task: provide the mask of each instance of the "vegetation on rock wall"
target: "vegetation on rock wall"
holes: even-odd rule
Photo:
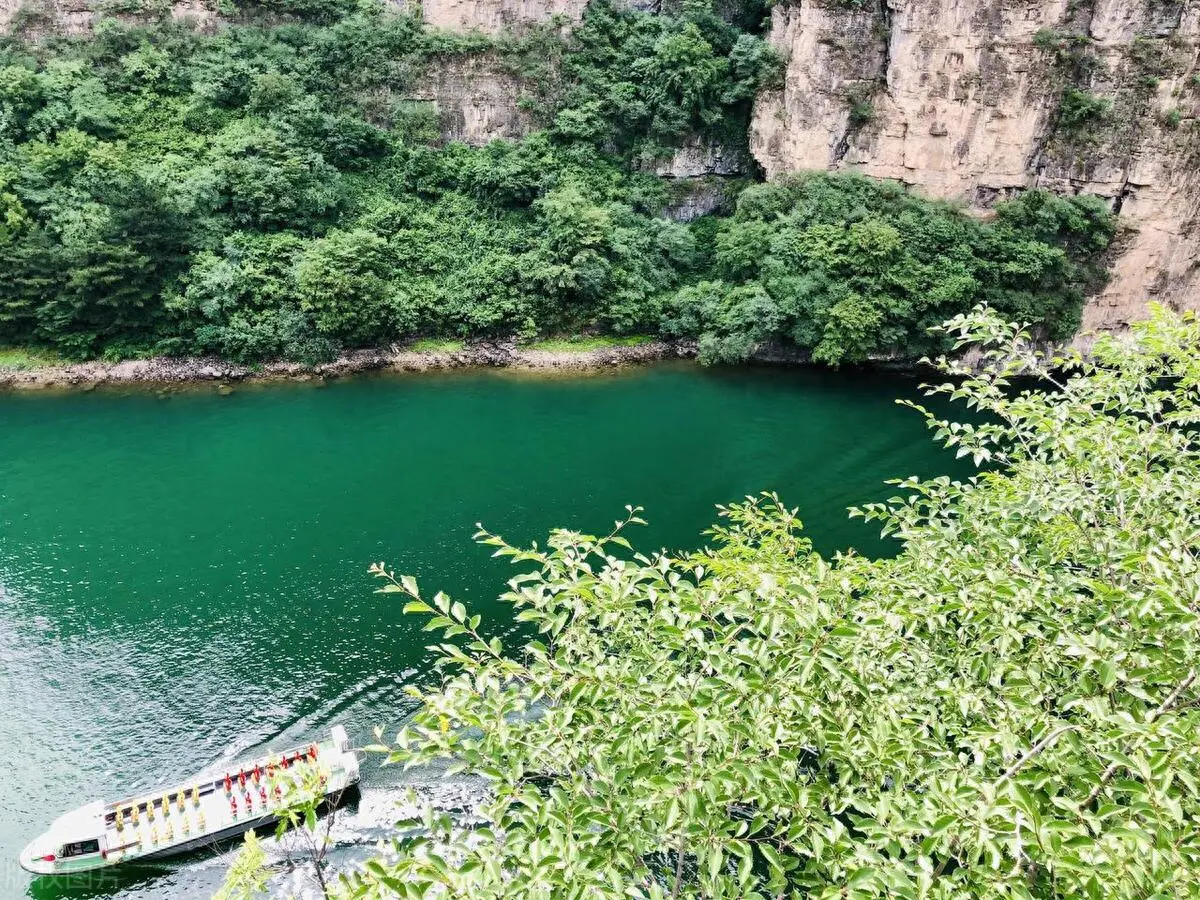
[[[651,163],[669,153],[689,136],[700,135],[742,150],[754,94],[782,76],[782,61],[762,39],[717,16],[706,0],[687,0],[679,15],[632,14],[602,3],[590,5],[583,23],[563,42],[554,31],[542,31],[515,43],[509,50],[524,61],[516,70],[537,83],[543,102],[534,107],[553,135],[566,142],[586,142],[631,160]],[[740,10],[739,20],[750,24],[765,15],[766,5],[750,0]]]
[[[1187,77],[1194,63],[1188,44],[1177,30],[1181,10],[1174,4],[1135,3],[1127,10],[1129,27],[1141,29],[1124,43],[1098,42],[1088,31],[1085,19],[1077,18],[1072,27],[1040,29],[1033,37],[1034,46],[1042,51],[1050,98],[1056,100],[1043,142],[1039,164],[1061,173],[1077,173],[1086,178],[1106,165],[1126,165],[1139,146],[1144,146],[1155,128],[1177,129],[1188,117],[1191,78]],[[1175,143],[1186,158],[1195,144],[1194,121],[1175,138],[1156,136],[1166,144]],[[1164,81],[1169,83],[1170,90],[1159,90]],[[1119,209],[1123,200],[1119,195],[1115,206]]]
[[[279,356],[312,362],[352,345],[381,344],[419,334],[454,336],[593,330],[700,336],[707,359],[739,359],[765,338],[793,341],[828,363],[925,349],[924,327],[983,299],[1061,335],[1071,330],[1112,226],[1103,210],[1033,194],[986,224],[893,187],[831,176],[749,189],[732,219],[681,225],[660,216],[669,194],[647,167],[687,140],[742,143],[751,97],[779,74],[778,60],[759,37],[714,15],[704,3],[688,3],[675,15],[652,15],[594,3],[571,36],[538,29],[520,38],[441,35],[377,4],[307,2],[238,4],[234,12],[274,16],[276,24],[231,23],[206,36],[166,21],[140,27],[102,20],[91,39],[6,40],[0,48],[0,344],[39,344],[71,357],[214,352],[243,362]],[[498,55],[531,86],[524,101],[542,128],[519,142],[440,146],[429,112],[397,98],[425,66],[481,49]],[[740,18],[753,22],[762,8],[747,5]]]

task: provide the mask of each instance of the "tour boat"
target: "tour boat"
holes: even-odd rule
[[[336,805],[346,790],[359,782],[359,763],[342,725],[332,727],[330,739],[262,757],[231,768],[217,777],[199,777],[175,786],[115,802],[96,801],[62,816],[21,852],[20,866],[34,874],[72,874],[143,860],[156,860],[185,853],[275,823],[292,785],[319,785],[326,802]]]

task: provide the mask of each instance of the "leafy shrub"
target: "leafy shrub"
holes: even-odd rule
[[[212,146],[212,164],[224,202],[223,208],[236,225],[265,228],[308,227],[335,208],[340,199],[337,173],[319,153],[304,149],[278,129],[263,127],[241,120],[215,136]]]
[[[195,341],[198,349],[215,352],[224,357],[243,363],[251,363],[265,359],[282,358],[313,365],[331,360],[336,354],[337,344],[317,331],[310,317],[298,307],[290,304],[263,310],[237,310],[228,321],[219,325],[205,325],[197,329]]]
[[[1087,34],[1051,28],[1041,28],[1035,34],[1033,40],[1034,45],[1041,50],[1064,54],[1076,52],[1081,48],[1090,45],[1091,41]]]
[[[634,508],[607,538],[556,530],[544,547],[518,548],[483,530],[476,539],[522,567],[502,598],[527,628],[510,647],[510,618],[493,625],[443,594],[427,596],[413,579],[374,565],[380,585],[440,635],[433,675],[412,692],[418,707],[373,749],[395,765],[444,767],[485,780],[490,788],[476,817],[464,822],[422,804],[370,863],[334,884],[334,896],[609,897],[1192,897],[1200,855],[1200,645],[1195,628],[1200,566],[1194,540],[1200,525],[1200,454],[1192,427],[1198,416],[1200,325],[1161,317],[1137,330],[1135,342],[1101,341],[1093,364],[1069,361],[1066,374],[994,317],[973,314],[950,324],[953,337],[985,341],[985,369],[933,389],[987,415],[986,423],[945,421],[924,413],[938,441],[993,468],[967,480],[900,480],[894,500],[853,510],[897,538],[894,559],[815,555],[795,512],[770,494],[721,509],[704,551],[634,554],[625,535],[642,520]],[[231,875],[230,888],[261,886],[266,861],[253,845]],[[1012,379],[1032,367],[1055,391],[1014,391]]]
[[[261,12],[294,17],[311,22],[328,23],[336,21],[350,14],[357,6],[357,0],[231,0],[238,10],[250,12]]]
[[[865,84],[858,84],[846,90],[846,99],[849,109],[849,116],[848,121],[851,128],[860,128],[870,123],[875,117],[875,110],[873,102],[873,86]]]
[[[21,134],[30,116],[41,107],[43,99],[43,85],[34,72],[24,66],[11,65],[0,69],[0,131],[13,136]]]
[[[664,313],[663,326],[665,332],[674,335],[700,335],[699,354],[703,362],[741,362],[747,360],[760,344],[774,336],[779,329],[781,316],[775,302],[759,284],[729,285],[722,282],[702,282],[680,290]]]
[[[861,127],[869,123],[874,119],[875,113],[873,104],[868,101],[862,100],[854,100],[850,102],[849,121],[851,127]]]
[[[744,134],[750,103],[761,87],[778,82],[783,64],[777,53],[759,37],[744,32],[716,17],[706,3],[686,3],[679,17],[654,15],[619,9],[608,0],[590,5],[582,26],[574,30],[560,68],[569,83],[557,105],[552,129],[563,138],[612,143],[632,156],[654,157],[692,133],[733,140]]]
[[[387,340],[394,337],[403,329],[411,328],[414,323],[400,321],[398,304],[394,301],[390,280],[392,269],[386,242],[376,234],[363,228],[350,231],[335,231],[308,245],[296,268],[296,286],[301,308],[312,316],[318,332],[352,344]]]
[[[810,174],[744,190],[733,218],[719,225],[714,243],[713,266],[728,284],[757,283],[771,300],[777,313],[763,319],[776,330],[765,335],[757,323],[736,343],[731,330],[739,320],[716,316],[712,291],[705,292],[708,302],[696,305],[697,295],[685,292],[664,325],[669,334],[691,333],[709,346],[752,346],[768,338],[785,338],[810,351],[815,360],[831,364],[860,361],[875,355],[917,355],[939,349],[927,331],[939,322],[984,300],[1013,318],[1039,323],[1050,336],[1065,337],[1077,327],[1084,292],[1098,287],[1103,278],[1101,255],[1113,236],[1112,216],[1096,198],[1061,198],[1036,190],[998,207],[996,223],[984,223],[951,206],[922,200],[898,185],[854,176]],[[712,315],[678,313],[683,308],[715,311]]]
[[[1079,129],[1084,126],[1104,118],[1111,108],[1111,101],[1105,98],[1098,97],[1083,90],[1073,87],[1069,87],[1064,90],[1060,103],[1060,126],[1070,130]]]

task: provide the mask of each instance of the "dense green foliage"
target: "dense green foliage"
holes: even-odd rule
[[[721,359],[743,359],[756,343],[780,336],[811,350],[816,360],[833,363],[893,352],[918,354],[934,348],[928,329],[982,301],[1015,320],[1042,322],[1049,336],[1060,339],[1077,331],[1083,290],[1102,277],[1094,260],[1112,239],[1112,218],[1097,198],[1062,198],[1036,190],[997,207],[995,220],[985,224],[948,205],[919,200],[896,184],[858,177],[803,176],[748,188],[739,197],[736,214],[718,229],[713,257],[714,280],[681,289],[667,310],[667,327],[681,334],[701,334],[701,355]]]
[[[550,126],[554,134],[564,140],[583,140],[652,162],[691,135],[701,134],[720,139],[735,147],[744,142],[751,102],[759,87],[770,86],[781,76],[780,61],[764,41],[742,29],[756,27],[767,6],[751,0],[740,7],[734,25],[720,19],[705,0],[687,0],[680,16],[621,14],[602,4],[590,8],[583,27],[574,32],[568,42],[552,42],[549,49],[558,51],[558,58],[548,65],[561,67],[559,95],[550,106]],[[533,41],[523,54],[547,66],[544,43]]]
[[[1070,130],[1083,128],[1096,120],[1104,117],[1110,110],[1112,105],[1111,101],[1094,95],[1074,87],[1064,89],[1059,109],[1059,123],[1062,128]]]
[[[0,283],[0,341],[45,342],[76,355],[144,349],[217,352],[244,360],[280,355],[317,360],[341,345],[379,343],[419,331],[467,334],[564,329],[596,324],[624,329],[656,327],[656,300],[673,290],[694,263],[693,239],[687,229],[654,216],[664,201],[659,180],[633,171],[627,161],[693,133],[747,116],[749,98],[773,67],[762,42],[697,7],[672,18],[595,9],[563,55],[563,40],[552,31],[505,43],[424,32],[417,21],[367,4],[347,15],[334,8],[289,10],[317,20],[265,28],[242,24],[205,37],[171,25],[138,28],[106,24],[92,41],[10,44],[0,74],[0,200],[4,205]],[[428,111],[378,99],[403,85],[432,60],[490,47],[540,86],[540,113],[551,127],[518,144],[432,148]],[[537,72],[531,60],[547,61],[558,47],[556,71]]]
[[[439,638],[440,677],[414,693],[421,706],[386,749],[395,764],[450,766],[488,779],[483,826],[434,812],[401,827],[387,852],[341,884],[348,897],[1067,898],[1200,896],[1200,634],[1200,442],[1200,323],[1159,316],[1129,342],[1101,341],[1091,361],[1043,359],[1010,327],[991,315],[973,314],[950,323],[952,335],[986,342],[985,370],[936,389],[985,413],[977,425],[927,419],[937,438],[986,466],[971,480],[900,481],[896,500],[857,511],[899,539],[901,551],[891,560],[816,556],[792,512],[771,497],[725,508],[709,548],[692,554],[634,554],[622,533],[637,511],[605,538],[559,530],[544,548],[518,549],[485,532],[479,538],[522,568],[504,596],[530,630],[515,653],[462,604],[440,594],[424,600],[414,580],[373,568]],[[1016,390],[1018,372],[1051,380],[1051,392]]]
[[[238,2],[240,21],[207,36],[168,22],[137,27],[102,21],[92,39],[9,40],[0,47],[0,344],[42,344],[69,356],[214,352],[244,362],[279,356],[314,362],[352,345],[379,345],[417,334],[467,336],[581,331],[665,332],[701,338],[705,359],[740,359],[766,338],[794,342],[828,363],[925,349],[925,326],[983,300],[1061,335],[1071,331],[1112,224],[1100,207],[1034,193],[1007,206],[990,225],[884,185],[849,177],[821,177],[749,189],[731,220],[683,225],[661,217],[668,193],[650,165],[695,136],[736,146],[744,141],[752,96],[779,76],[779,61],[752,29],[764,10],[749,1],[730,25],[700,1],[661,17],[591,3],[585,22],[566,37],[554,28],[503,38],[443,35],[369,1]],[[520,142],[439,146],[437,118],[427,106],[398,99],[423,70],[481,52],[525,80],[523,103],[542,128]]]

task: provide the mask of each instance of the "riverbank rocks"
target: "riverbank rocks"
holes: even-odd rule
[[[321,386],[329,379],[376,371],[418,372],[442,369],[487,368],[553,369],[579,371],[645,363],[663,359],[695,357],[695,342],[651,341],[637,345],[575,350],[542,350],[520,347],[514,339],[475,343],[454,351],[418,351],[400,348],[350,350],[332,361],[311,367],[295,362],[277,361],[251,367],[211,358],[158,358],[110,363],[100,361],[25,369],[0,370],[0,390],[31,390],[51,388],[94,390],[98,385],[143,386],[159,389],[190,384],[217,384],[216,392],[224,397],[234,392],[237,382],[312,381]]]

